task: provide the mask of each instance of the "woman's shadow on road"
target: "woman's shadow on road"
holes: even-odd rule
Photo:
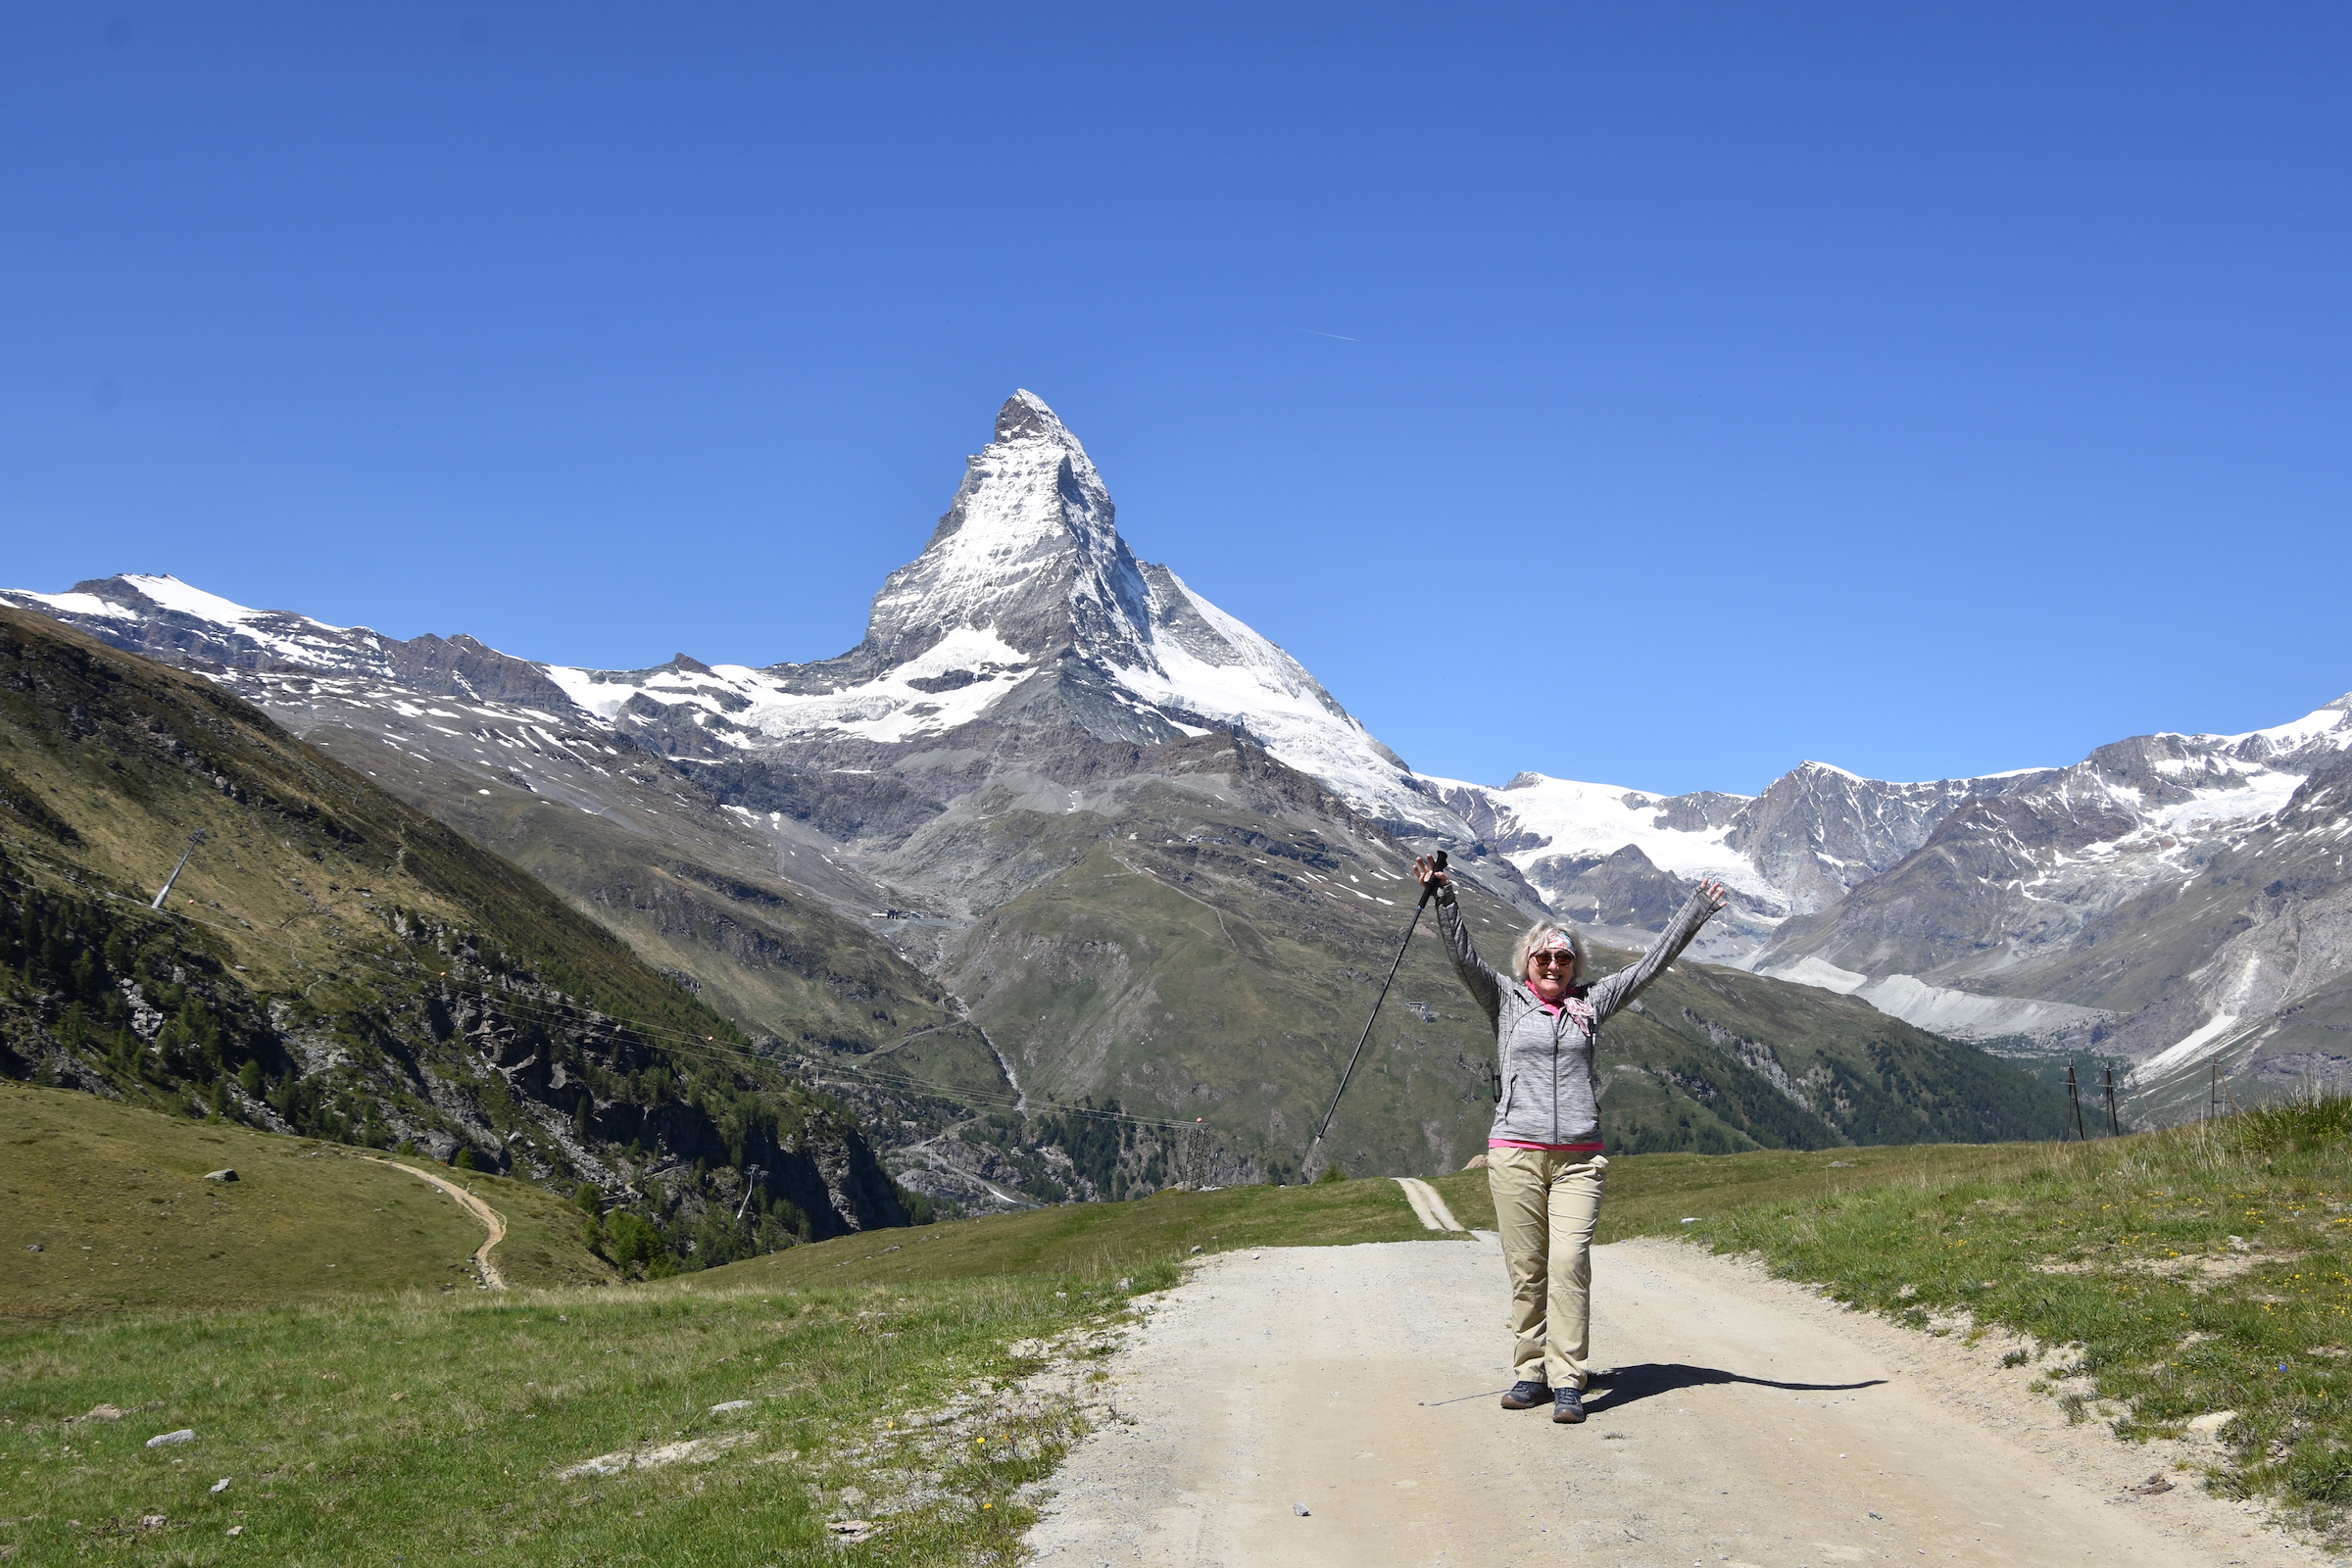
[[[1594,1374],[1592,1380],[1596,1392],[1587,1401],[1594,1411],[1617,1409],[1647,1398],[1697,1387],[1740,1384],[1791,1392],[1843,1392],[1881,1386],[1888,1380],[1876,1379],[1840,1384],[1820,1384],[1763,1379],[1715,1368],[1674,1363],[1640,1363],[1616,1368],[1612,1373]]]

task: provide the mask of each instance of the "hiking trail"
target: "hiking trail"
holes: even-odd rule
[[[472,1255],[486,1288],[503,1292],[508,1286],[490,1253],[505,1237],[507,1228],[503,1215],[464,1187],[440,1176],[401,1162],[364,1154],[365,1159],[410,1174],[438,1188],[486,1228],[487,1238]]]
[[[1869,1562],[2041,1568],[2207,1563],[2318,1567],[2332,1559],[2264,1524],[2264,1509],[2205,1494],[2195,1465],[2217,1451],[2197,1441],[2123,1445],[2095,1422],[2070,1427],[2057,1400],[2026,1391],[2036,1369],[1998,1364],[2012,1342],[1989,1335],[1974,1348],[1849,1310],[1750,1265],[1670,1240],[1628,1241],[1594,1250],[1595,1384],[1586,1424],[1554,1425],[1547,1408],[1505,1413],[1496,1401],[1509,1380],[1502,1259],[1492,1232],[1461,1240],[1235,1251],[1207,1258],[1144,1315],[1099,1387],[1111,1411],[1039,1489],[1047,1500],[1028,1541],[1042,1566],[1495,1564],[1554,1560],[1598,1568],[1826,1568]],[[2129,1491],[2158,1472],[2172,1487],[2153,1496]]]

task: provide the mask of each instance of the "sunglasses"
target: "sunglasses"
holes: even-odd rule
[[[1573,967],[1575,960],[1573,953],[1539,953],[1530,956],[1530,965],[1542,967]]]

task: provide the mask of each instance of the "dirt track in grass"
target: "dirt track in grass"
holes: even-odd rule
[[[505,1291],[508,1285],[491,1254],[507,1234],[505,1216],[459,1184],[437,1175],[401,1162],[363,1156],[373,1162],[406,1172],[437,1188],[458,1203],[460,1207],[484,1226],[488,1236],[473,1255],[484,1284],[491,1290]]]
[[[1966,1346],[1847,1310],[1749,1266],[1669,1241],[1631,1241],[1595,1250],[1595,1356],[1614,1373],[1590,1396],[1593,1416],[1580,1427],[1496,1407],[1508,1380],[1500,1255],[1486,1237],[1477,1246],[1375,1245],[1225,1253],[1200,1264],[1111,1364],[1110,1404],[1117,1413],[1074,1451],[1030,1541],[1042,1564],[1479,1564],[1543,1560],[1665,1568],[1821,1568],[1863,1561],[2022,1565],[2323,1564],[2332,1560],[2264,1525],[2262,1511],[2201,1491],[2196,1443],[2125,1446],[2096,1425],[2067,1426],[2057,1401],[2026,1392],[2032,1369],[1999,1367],[2007,1342]],[[2159,1472],[2174,1485],[2155,1495],[2127,1491]]]

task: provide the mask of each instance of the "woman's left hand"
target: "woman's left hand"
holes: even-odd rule
[[[1701,881],[1698,891],[1701,896],[1709,901],[1710,912],[1718,912],[1728,906],[1729,898],[1728,890],[1719,880],[1709,879]]]

